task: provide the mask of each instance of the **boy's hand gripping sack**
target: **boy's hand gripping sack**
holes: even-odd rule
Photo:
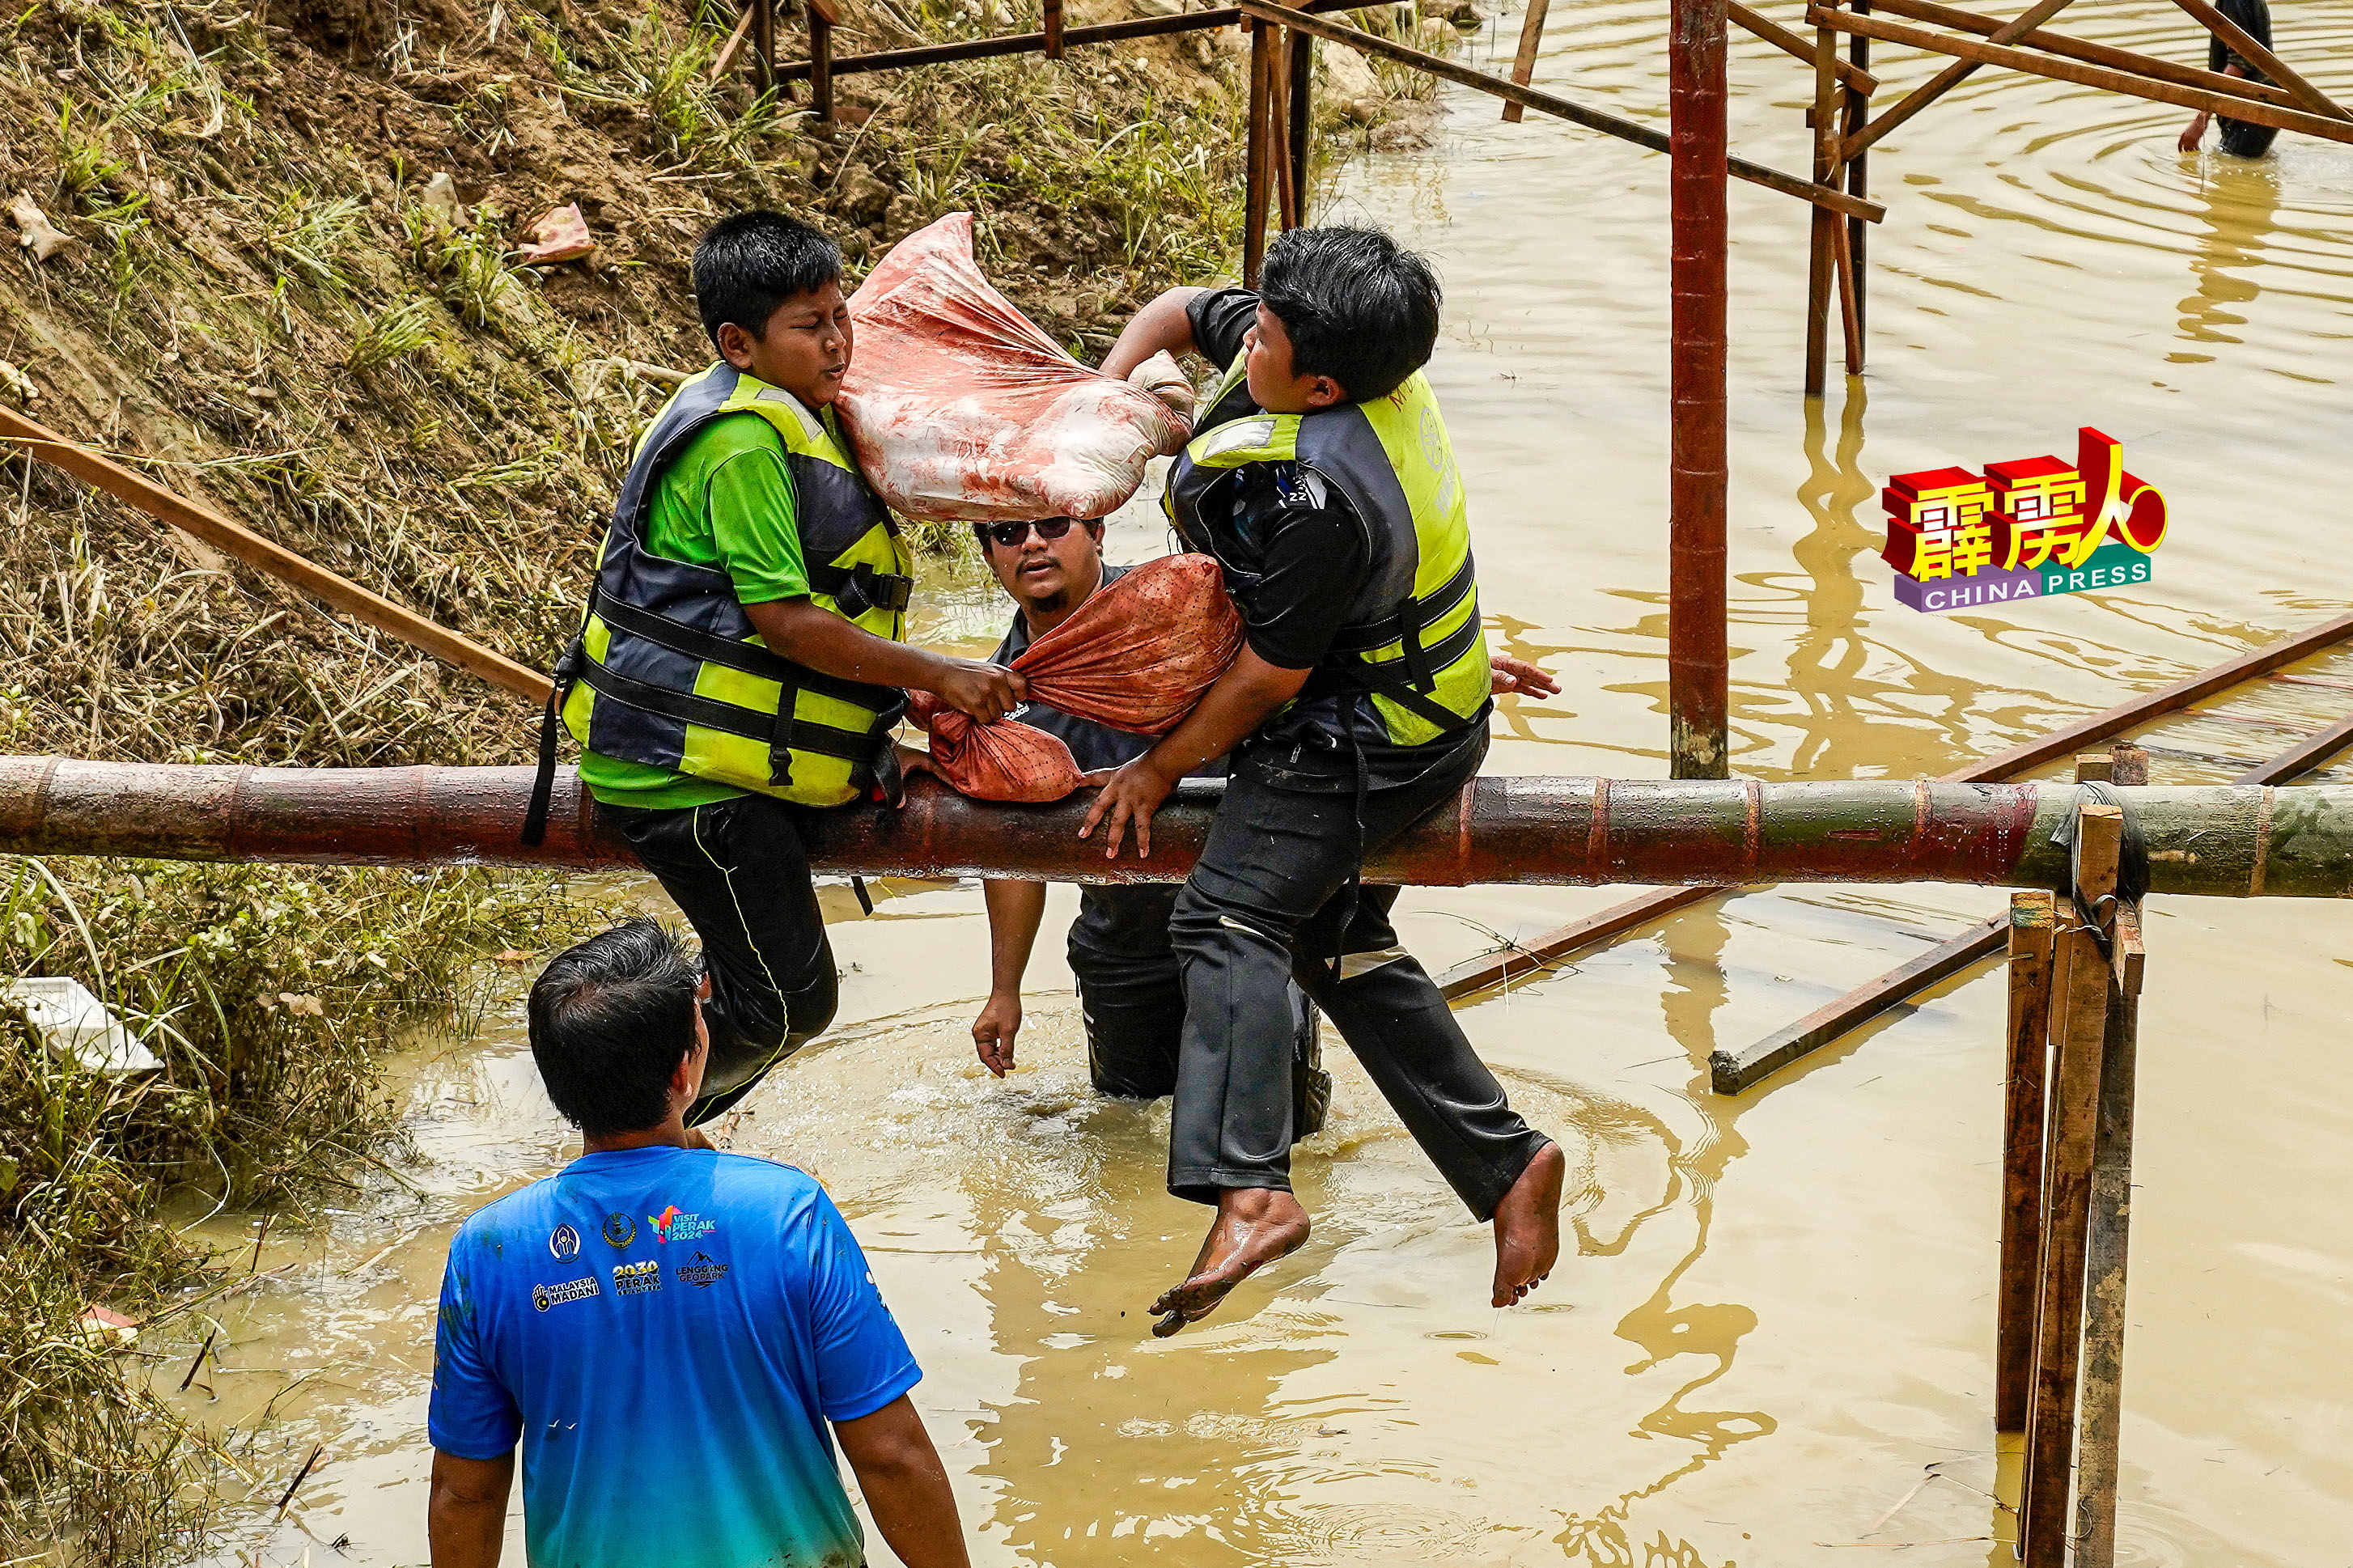
[[[1242,631],[1214,558],[1183,553],[1147,563],[1097,591],[1069,619],[1031,644],[1010,667],[1027,677],[1029,697],[1069,714],[1137,734],[1159,736],[1174,729],[1239,654]],[[911,693],[911,710],[929,731],[933,770],[958,792],[981,799],[1036,803],[1060,799],[1081,787],[1085,779],[1061,739],[1011,718],[984,726],[923,692]]]
[[[1190,389],[1166,354],[1155,355],[1125,382],[1083,367],[1020,314],[981,274],[972,254],[972,215],[955,212],[902,240],[879,263],[849,301],[858,341],[838,407],[864,477],[887,504],[910,518],[977,522],[1107,516],[1136,492],[1152,457],[1177,453],[1189,437]]]

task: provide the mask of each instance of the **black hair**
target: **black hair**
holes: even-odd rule
[[[1362,403],[1386,396],[1425,363],[1434,349],[1442,292],[1434,270],[1424,256],[1401,248],[1388,233],[1370,227],[1328,226],[1289,230],[1271,243],[1263,260],[1261,302],[1281,321],[1293,348],[1293,370],[1302,374],[1328,376],[1340,384],[1347,400]]]
[[[551,1100],[561,1114],[589,1134],[629,1133],[659,1125],[668,1114],[670,1079],[696,1043],[694,1018],[700,973],[675,935],[647,918],[638,918],[596,935],[557,955],[533,983],[527,1003],[529,1044]]]
[[[699,240],[691,260],[691,279],[702,321],[715,348],[721,326],[733,321],[758,340],[776,308],[791,296],[811,292],[841,277],[842,259],[837,245],[816,226],[777,211],[756,209],[730,216],[712,225]]]

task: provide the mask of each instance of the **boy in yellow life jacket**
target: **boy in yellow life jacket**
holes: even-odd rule
[[[1155,352],[1196,352],[1227,369],[1167,482],[1168,514],[1187,547],[1217,557],[1245,626],[1245,649],[1179,727],[1111,776],[1082,827],[1116,858],[1128,830],[1148,856],[1152,816],[1184,773],[1230,751],[1230,778],[1203,850],[1169,921],[1187,998],[1171,1131],[1168,1190],[1219,1208],[1189,1277],[1154,1303],[1164,1336],[1208,1313],[1240,1279],[1304,1243],[1309,1217],[1291,1192],[1291,979],[1317,1004],[1468,1208],[1494,1227],[1493,1305],[1516,1302],[1546,1276],[1556,1258],[1563,1159],[1557,1146],[1514,1114],[1421,965],[1399,945],[1388,917],[1398,889],[1356,886],[1364,856],[1457,795],[1484,758],[1492,690],[1549,686],[1540,670],[1489,658],[1481,627],[1462,482],[1435,397],[1419,371],[1435,345],[1440,290],[1428,264],[1375,229],[1333,227],[1285,233],[1266,256],[1261,290],[1180,289],[1163,295],[1133,319],[1101,368],[1122,376]]]
[[[771,1065],[828,1026],[836,1005],[836,971],[799,830],[806,814],[873,797],[898,800],[902,758],[891,732],[917,689],[985,722],[1004,716],[1025,694],[1022,677],[987,662],[944,657],[903,643],[913,566],[890,515],[860,477],[832,409],[853,349],[839,250],[819,230],[783,214],[753,210],[721,220],[700,239],[691,265],[698,308],[720,360],[680,387],[639,442],[607,538],[580,635],[554,671],[562,721],[582,746],[582,782],[696,930],[712,993],[702,1007],[712,1038],[708,1074],[686,1121],[696,1126],[740,1100]],[[555,755],[552,714],[541,751],[543,793]],[[544,824],[536,802],[526,841]]]

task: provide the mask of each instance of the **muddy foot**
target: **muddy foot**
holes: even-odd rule
[[[1161,1295],[1150,1310],[1164,1317],[1152,1330],[1155,1337],[1168,1337],[1208,1314],[1237,1284],[1261,1267],[1295,1251],[1310,1236],[1310,1221],[1305,1211],[1290,1192],[1263,1189],[1228,1189],[1221,1193],[1218,1212],[1187,1281]],[[1556,1208],[1560,1185],[1556,1164],[1553,1185]]]
[[[1559,1213],[1566,1162],[1557,1143],[1548,1143],[1535,1155],[1498,1205],[1493,1217],[1496,1254],[1492,1305],[1500,1308],[1513,1305],[1536,1288],[1553,1268],[1559,1251]]]

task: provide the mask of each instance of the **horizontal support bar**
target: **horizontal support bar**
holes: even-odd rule
[[[1812,44],[1737,0],[1725,0],[1726,18],[1756,37],[1811,67],[1815,64]],[[1872,73],[1841,58],[1833,62],[1833,68],[1841,83],[1868,97],[1877,89],[1880,82]]]
[[[1240,8],[1247,14],[1368,55],[1377,56],[1662,153],[1670,151],[1667,134],[1622,118],[1587,108],[1556,95],[1505,79],[1349,26],[1313,17],[1305,12],[1263,0],[1240,0]],[[1883,221],[1886,210],[1881,205],[1734,156],[1726,161],[1730,175],[1871,222]]]
[[[2061,889],[2067,856],[2051,838],[2076,796],[2073,785],[1869,781],[1780,784],[1485,776],[1369,858],[1366,880],[1427,885],[1717,884],[1763,881],[1936,882]],[[588,868],[629,860],[570,770],[562,770],[545,845],[526,850],[518,838],[533,773],[529,767],[315,770],[101,763],[20,755],[0,759],[0,852],[355,864],[479,863]],[[823,870],[870,875],[1002,876],[1086,882],[1175,881],[1187,874],[1215,808],[1198,795],[1173,799],[1155,821],[1153,858],[1110,861],[1076,834],[1089,804],[1084,794],[1046,807],[986,805],[916,779],[902,810],[849,806],[807,817],[810,862]],[[2353,785],[2278,790],[2217,785],[2118,790],[2144,830],[2156,892],[2219,896],[2353,897]]]
[[[1810,5],[1807,17],[1816,25],[1982,64],[1996,65],[2042,77],[2219,114],[2342,142],[2353,143],[2353,123],[2041,54],[1864,16],[1841,8]]]
[[[1043,31],[964,40],[835,58],[829,67],[833,76],[905,68],[977,58],[1046,52],[1049,38]],[[1064,47],[1113,43],[1134,38],[1213,29],[1239,25],[1243,19],[1241,11],[1229,7],[1063,28],[1060,38]],[[1366,0],[1310,0],[1304,10],[1322,11],[1363,8]],[[780,67],[776,75],[780,81],[806,79],[810,72],[808,61]]]
[[[2052,54],[2249,100],[2294,109],[2296,100],[2282,89],[2064,35],[2038,27],[2011,41]],[[1873,9],[1963,32],[1992,37],[2005,25],[2001,19],[1925,0],[1873,0]]]

